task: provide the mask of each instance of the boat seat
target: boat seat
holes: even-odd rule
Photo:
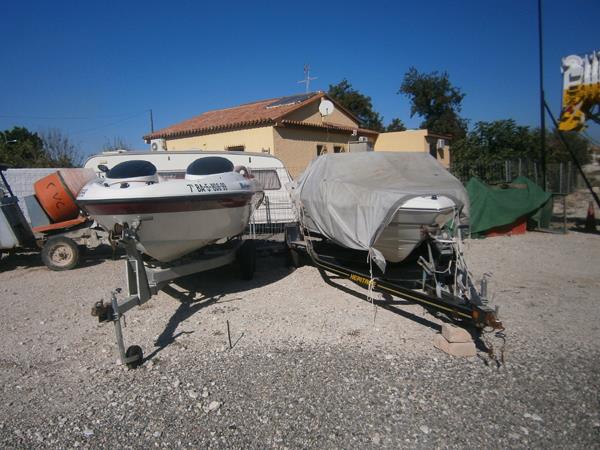
[[[232,162],[225,158],[216,156],[209,156],[207,157],[197,159],[190,164],[189,165],[186,170],[186,179],[194,178],[198,176],[209,175],[231,172],[235,169]]]

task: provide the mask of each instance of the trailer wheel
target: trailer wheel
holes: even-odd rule
[[[256,267],[256,243],[252,240],[245,240],[238,252],[237,257],[239,264],[242,277],[245,280],[251,280],[254,276],[255,271]]]
[[[130,369],[135,369],[140,366],[143,360],[143,350],[138,345],[134,345],[127,348],[125,355],[127,358],[133,357],[136,358],[126,363],[127,367]]]
[[[50,269],[56,271],[70,270],[77,266],[80,254],[77,244],[69,238],[60,236],[51,238],[46,242],[41,251],[42,262]]]

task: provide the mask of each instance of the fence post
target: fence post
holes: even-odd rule
[[[574,191],[573,187],[572,186],[572,170],[571,161],[568,161],[567,164],[567,193],[570,193]]]
[[[559,169],[559,193],[564,193],[563,190],[563,179],[564,173],[563,166],[563,162],[560,162]]]

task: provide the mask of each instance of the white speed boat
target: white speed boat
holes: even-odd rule
[[[104,176],[89,183],[81,190],[77,198],[78,205],[107,230],[113,230],[116,225],[126,225],[140,224],[137,233],[139,250],[161,262],[171,261],[209,244],[241,234],[247,226],[251,216],[263,197],[262,187],[252,178],[247,169],[241,167],[236,169],[230,161],[221,157],[207,157],[196,160],[189,165],[184,179],[159,181],[155,165],[147,161],[133,160],[118,164],[106,172]]]

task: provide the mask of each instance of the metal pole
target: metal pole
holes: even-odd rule
[[[574,162],[588,189],[591,193],[595,201],[600,209],[600,199],[592,187],[579,162],[564,137],[563,132],[559,129],[558,124],[548,105],[544,102],[545,107],[558,133],[558,135],[561,141],[570,154],[572,159]]]
[[[226,322],[227,324],[227,330],[228,338],[229,348],[231,351],[232,347],[230,331],[230,327],[228,319]]]
[[[4,173],[1,169],[0,172],[0,178],[1,178],[3,183],[11,197],[15,197],[15,196],[9,184],[4,175]]]
[[[150,118],[150,123],[151,133],[155,132],[154,131],[153,117],[153,113],[152,109],[149,110]]]
[[[564,163],[562,162],[560,162],[559,169],[559,193],[564,193],[563,190],[563,183],[564,169],[563,167]]]
[[[546,140],[545,136],[546,132],[545,119],[545,107],[544,109],[545,101],[544,89],[543,68],[543,43],[542,20],[542,0],[538,0],[538,30],[539,52],[539,70],[540,92],[540,148],[541,156],[542,186],[545,191],[546,187]]]

